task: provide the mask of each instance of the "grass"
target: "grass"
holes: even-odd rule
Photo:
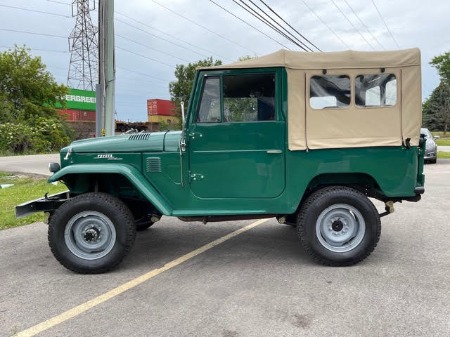
[[[437,158],[440,159],[450,159],[450,152],[446,152],[438,151]]]
[[[24,225],[44,220],[44,214],[41,212],[20,219],[16,219],[15,214],[15,206],[28,201],[42,197],[48,192],[50,194],[61,192],[67,189],[65,185],[60,183],[56,185],[47,183],[47,179],[21,175],[12,175],[9,173],[0,172],[0,184],[14,184],[10,187],[0,189],[0,230]]]
[[[440,138],[436,140],[435,141],[438,146],[450,146],[450,132],[446,132],[448,133],[444,136],[444,133],[442,132],[432,132],[432,135],[435,136],[439,136]]]

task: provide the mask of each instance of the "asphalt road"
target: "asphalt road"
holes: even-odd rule
[[[59,154],[46,154],[44,155],[36,155],[18,156],[0,157],[0,171],[25,173],[32,174],[36,174],[40,175],[49,176],[50,174],[48,167],[49,162],[59,162]]]
[[[371,256],[357,266],[342,268],[323,267],[312,262],[301,248],[293,228],[277,224],[273,219],[166,270],[168,263],[253,222],[249,221],[212,224],[184,223],[167,217],[147,231],[139,233],[133,251],[117,270],[103,275],[78,275],[66,270],[53,258],[46,241],[46,225],[39,223],[0,232],[0,336],[12,336],[41,323],[44,329],[39,336],[268,336],[450,336],[450,257],[449,240],[450,160],[441,160],[435,165],[426,165],[426,193],[419,203],[396,204],[396,212],[382,219],[383,228],[380,243]],[[154,276],[139,283],[136,278],[155,270]],[[114,289],[108,296],[98,297]]]

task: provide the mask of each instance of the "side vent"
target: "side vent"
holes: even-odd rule
[[[148,157],[146,163],[146,171],[149,173],[160,173],[161,171],[161,159],[158,157]]]
[[[152,133],[137,133],[139,134],[134,134],[130,135],[128,139],[131,140],[135,140],[133,141],[140,140],[148,140],[150,138],[151,134]]]

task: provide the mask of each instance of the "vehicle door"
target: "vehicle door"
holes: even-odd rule
[[[285,187],[285,146],[286,132],[285,123],[281,115],[281,103],[278,98],[281,91],[281,72],[275,69],[269,70],[261,70],[233,71],[205,73],[202,80],[201,95],[197,102],[188,132],[189,171],[191,191],[199,198],[274,198],[280,195]]]

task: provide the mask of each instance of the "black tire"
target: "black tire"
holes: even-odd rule
[[[363,194],[351,188],[340,186],[324,188],[314,193],[306,199],[300,210],[297,223],[297,233],[305,250],[319,263],[330,266],[348,266],[353,265],[363,260],[370,255],[378,243],[381,231],[381,224],[378,212],[372,202]]]
[[[103,193],[87,193],[69,200],[56,210],[49,223],[48,236],[49,245],[54,256],[62,265],[71,270],[78,273],[88,274],[103,273],[116,267],[130,251],[135,240],[136,230],[132,214],[122,201],[110,195]]]

